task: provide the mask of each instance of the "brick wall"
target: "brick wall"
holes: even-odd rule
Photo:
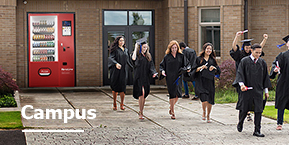
[[[17,79],[16,60],[16,54],[17,56],[16,47],[16,0],[9,0],[11,1],[5,0],[0,0],[0,32],[0,40],[1,38],[0,45],[0,52],[1,50],[0,59],[0,66],[6,71],[12,74],[13,78]]]
[[[266,61],[268,66],[272,66],[271,65],[272,62],[279,53],[287,50],[287,46],[284,46],[280,49],[277,48],[276,45],[284,43],[285,42],[281,39],[284,37],[288,35],[288,5],[282,4],[284,5],[260,5],[250,6],[250,19],[251,35],[254,39],[253,43],[259,43],[261,42],[263,38],[263,34],[266,33],[270,36],[269,37],[265,46],[264,47],[263,51],[265,52],[265,56],[264,58]]]
[[[224,6],[222,12],[223,10],[223,14],[222,18],[223,18],[221,25],[221,57],[222,61],[229,59],[232,59],[229,54],[229,52],[232,48],[232,44],[235,37],[237,31],[241,31],[243,30],[242,19],[243,19],[242,15],[243,11],[242,12],[243,6]],[[243,34],[238,40],[238,42],[237,44],[240,46],[243,44],[239,42],[240,41],[244,39]]]

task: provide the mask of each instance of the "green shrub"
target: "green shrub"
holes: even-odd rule
[[[4,97],[1,97],[0,100],[0,107],[17,107],[17,104],[13,96],[11,94],[9,95],[4,95]]]

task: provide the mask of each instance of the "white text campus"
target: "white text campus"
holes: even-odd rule
[[[80,113],[80,111],[79,109],[75,109],[75,111],[72,109],[63,109],[63,111],[60,109],[46,109],[45,112],[47,113],[44,113],[44,110],[40,109],[34,109],[34,115],[28,116],[26,114],[26,109],[29,108],[33,109],[33,106],[31,105],[26,105],[22,108],[21,113],[22,117],[26,119],[56,119],[56,116],[58,116],[58,119],[62,119],[63,118],[65,124],[69,119],[73,119],[75,115],[76,120],[77,119],[92,119],[96,118],[96,109],[90,109],[86,111],[86,109],[82,109]],[[63,117],[62,115],[63,113]]]

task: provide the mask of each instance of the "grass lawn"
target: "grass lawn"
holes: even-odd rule
[[[264,110],[262,115],[270,118],[278,120],[277,119],[277,109],[275,109],[275,106],[266,106]],[[285,108],[284,117],[284,122],[285,120],[288,124],[289,122],[289,110],[286,110]]]
[[[23,127],[21,119],[21,112],[19,111],[14,111],[10,112],[0,112],[0,129],[22,129]]]
[[[236,91],[232,90],[218,91],[216,89],[215,96],[215,103],[221,104],[226,103],[236,103],[238,100],[238,93]],[[274,101],[275,99],[275,91],[269,91],[269,96],[268,101]]]

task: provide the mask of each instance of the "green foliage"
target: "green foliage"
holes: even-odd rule
[[[9,95],[5,95],[2,97],[0,97],[0,107],[17,107],[17,104],[13,96],[11,94]]]
[[[223,104],[224,103],[236,103],[238,100],[238,93],[234,90],[220,90],[215,92],[215,103]],[[267,101],[274,101],[275,99],[275,91],[269,91],[269,99],[268,97]]]
[[[274,79],[270,79],[272,87],[269,89],[272,90],[276,91],[277,80],[278,78],[278,73]]]
[[[275,106],[266,106],[264,110],[262,115],[270,118],[278,120],[277,119],[277,109],[275,109]],[[289,110],[286,110],[285,108],[284,117],[284,122],[285,120],[288,124],[289,120]]]
[[[216,91],[215,96],[215,103],[223,104],[224,103],[236,103],[238,100],[238,93],[236,91],[232,90],[218,90],[220,91]]]
[[[14,129],[19,128],[17,129],[22,129],[23,127],[21,119],[21,112],[19,111],[13,111],[11,112],[0,112],[0,129]]]

